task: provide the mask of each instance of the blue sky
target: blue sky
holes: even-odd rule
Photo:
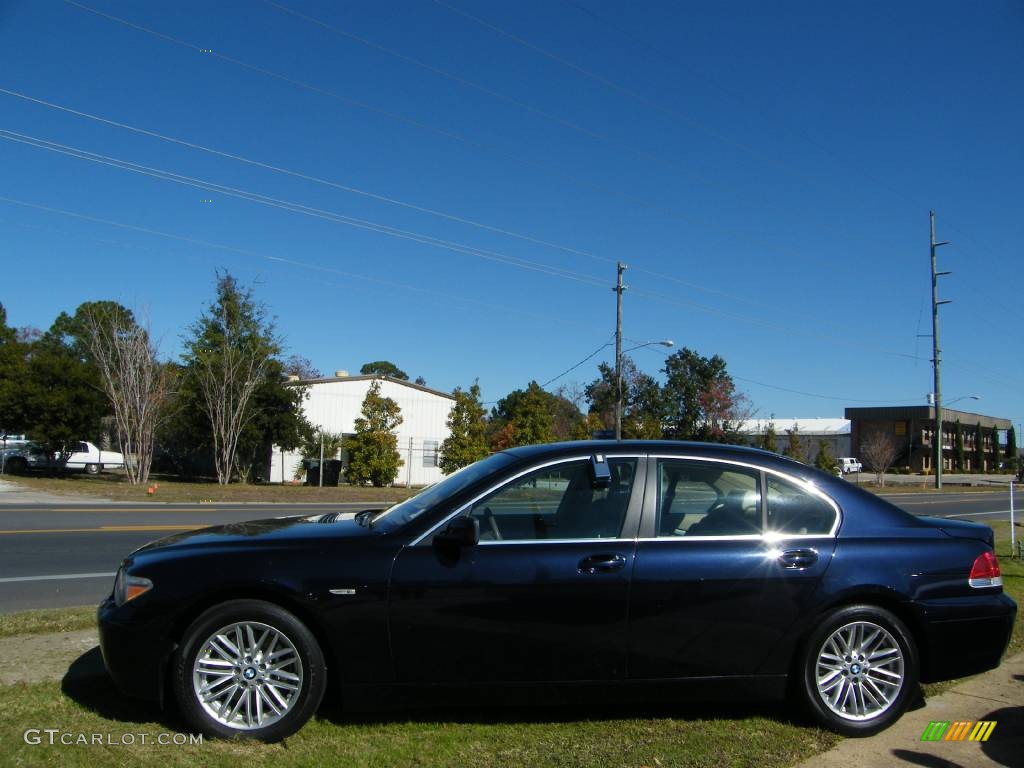
[[[707,355],[719,353],[761,416],[840,416],[845,405],[924,402],[930,384],[928,208],[937,212],[941,267],[954,272],[941,283],[945,399],[980,395],[967,409],[1023,421],[1021,354],[1024,137],[1024,6],[1012,0],[836,4],[813,2],[616,3],[599,0],[512,3],[453,0],[163,2],[16,0],[0,3],[0,231],[3,267],[0,294],[12,324],[44,327],[85,300],[114,299],[147,313],[168,357],[179,353],[180,335],[211,297],[215,268],[226,268],[251,285],[275,316],[288,347],[328,373],[385,358],[443,391],[479,379],[487,401],[534,380],[547,381],[612,339],[615,262],[627,262],[624,320],[626,345],[667,337]],[[646,348],[633,353],[641,368],[657,375],[664,354]],[[555,383],[593,379],[599,357]],[[114,167],[106,158],[145,166],[161,178]],[[166,172],[201,180],[198,187],[168,181]],[[148,135],[67,110],[161,135]]]

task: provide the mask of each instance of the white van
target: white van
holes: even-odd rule
[[[105,469],[118,469],[124,467],[124,458],[122,454],[111,450],[101,450],[91,442],[79,442],[73,446],[74,450],[67,462],[66,466],[67,470],[83,470],[89,474],[98,474]]]
[[[837,459],[838,465],[842,473],[846,474],[854,472],[859,473],[862,471],[862,464],[858,459],[850,457],[838,457]]]

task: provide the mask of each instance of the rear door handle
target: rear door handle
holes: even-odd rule
[[[787,569],[802,569],[807,568],[816,563],[818,559],[818,555],[815,550],[807,548],[784,550],[778,558],[783,567]]]
[[[626,558],[618,554],[597,554],[583,558],[579,563],[578,568],[580,573],[587,574],[594,574],[613,571],[621,569],[626,565]]]

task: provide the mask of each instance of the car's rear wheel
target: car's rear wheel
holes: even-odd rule
[[[215,606],[198,617],[185,633],[181,646],[174,659],[173,684],[175,695],[183,714],[190,724],[208,735],[278,741],[297,731],[315,712],[323,696],[326,685],[326,669],[322,653],[312,633],[293,614],[274,604],[256,600],[234,600]]]
[[[849,736],[866,736],[886,728],[902,715],[918,686],[918,655],[912,636],[901,620],[886,609],[868,605],[854,605],[831,612],[809,636],[803,648],[801,663],[800,693],[813,716],[826,727]]]
[[[86,473],[90,475],[96,475],[100,474],[101,468],[101,464],[91,463],[85,465],[85,469]]]

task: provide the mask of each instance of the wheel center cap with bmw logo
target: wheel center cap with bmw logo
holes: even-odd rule
[[[243,677],[248,680],[252,680],[256,676],[256,672],[255,668],[251,667],[247,667],[243,673]]]

